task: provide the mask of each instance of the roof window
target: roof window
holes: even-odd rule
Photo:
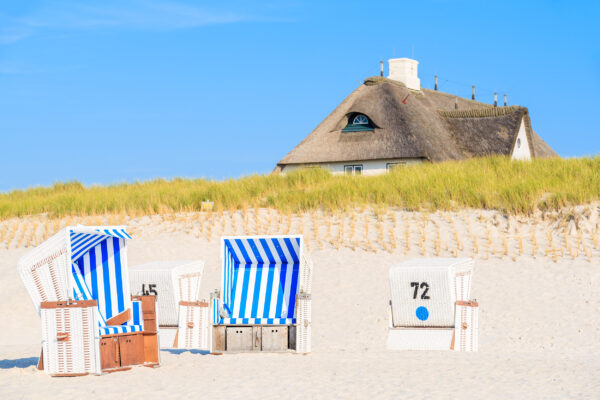
[[[348,122],[345,128],[342,129],[342,132],[348,132],[369,131],[374,131],[374,126],[370,119],[364,114],[357,113],[353,113],[348,116]]]

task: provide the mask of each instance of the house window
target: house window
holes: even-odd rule
[[[352,123],[355,125],[368,125],[369,123],[369,122],[368,118],[364,115],[363,114],[359,114],[355,116]]]
[[[346,175],[362,175],[363,167],[362,165],[345,165],[344,167],[344,171]]]
[[[517,140],[517,148],[520,148],[521,146],[521,140],[519,137]]]
[[[387,163],[386,165],[386,169],[388,172],[400,166],[405,166],[406,164],[406,162],[395,162],[393,163]]]
[[[348,116],[348,119],[346,127],[342,129],[342,132],[351,132],[370,131],[374,131],[374,125],[370,119],[364,114],[357,113],[353,113]]]

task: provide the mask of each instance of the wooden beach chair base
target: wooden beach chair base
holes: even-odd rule
[[[141,296],[144,324],[144,331],[97,336],[96,300],[89,300],[66,302],[41,302],[43,339],[42,353],[38,365],[38,369],[43,369],[53,376],[77,376],[127,370],[136,365],[159,366],[158,333],[156,329],[155,296]]]
[[[265,352],[287,352],[296,348],[296,325],[221,325],[212,327],[212,342],[213,346],[210,352],[214,353]]]

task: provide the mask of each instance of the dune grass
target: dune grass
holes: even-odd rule
[[[230,210],[258,207],[268,207],[287,212],[297,212],[317,209],[332,210],[369,207],[376,209],[394,207],[415,210],[452,210],[464,207],[499,210],[512,214],[530,213],[537,209],[546,210],[587,203],[600,199],[600,156],[589,158],[557,159],[537,159],[530,162],[515,162],[503,157],[495,157],[453,162],[417,165],[400,168],[388,174],[369,177],[333,176],[327,171],[316,168],[306,169],[285,175],[256,175],[221,181],[193,179],[154,180],[136,183],[86,187],[78,182],[58,183],[50,187],[33,188],[0,194],[0,218],[46,213],[52,216],[122,213],[137,215],[200,210],[202,200],[214,201],[215,209]]]

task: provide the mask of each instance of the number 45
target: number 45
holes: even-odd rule
[[[145,295],[157,295],[156,286],[156,284],[148,284],[148,290],[146,290],[146,284],[142,284],[142,294]]]
[[[418,292],[419,288],[424,289],[421,295],[421,299],[430,299],[430,298],[427,294],[429,287],[428,283],[424,282],[418,283],[420,282],[411,282],[411,287],[414,287],[414,290],[413,299],[417,299]]]

